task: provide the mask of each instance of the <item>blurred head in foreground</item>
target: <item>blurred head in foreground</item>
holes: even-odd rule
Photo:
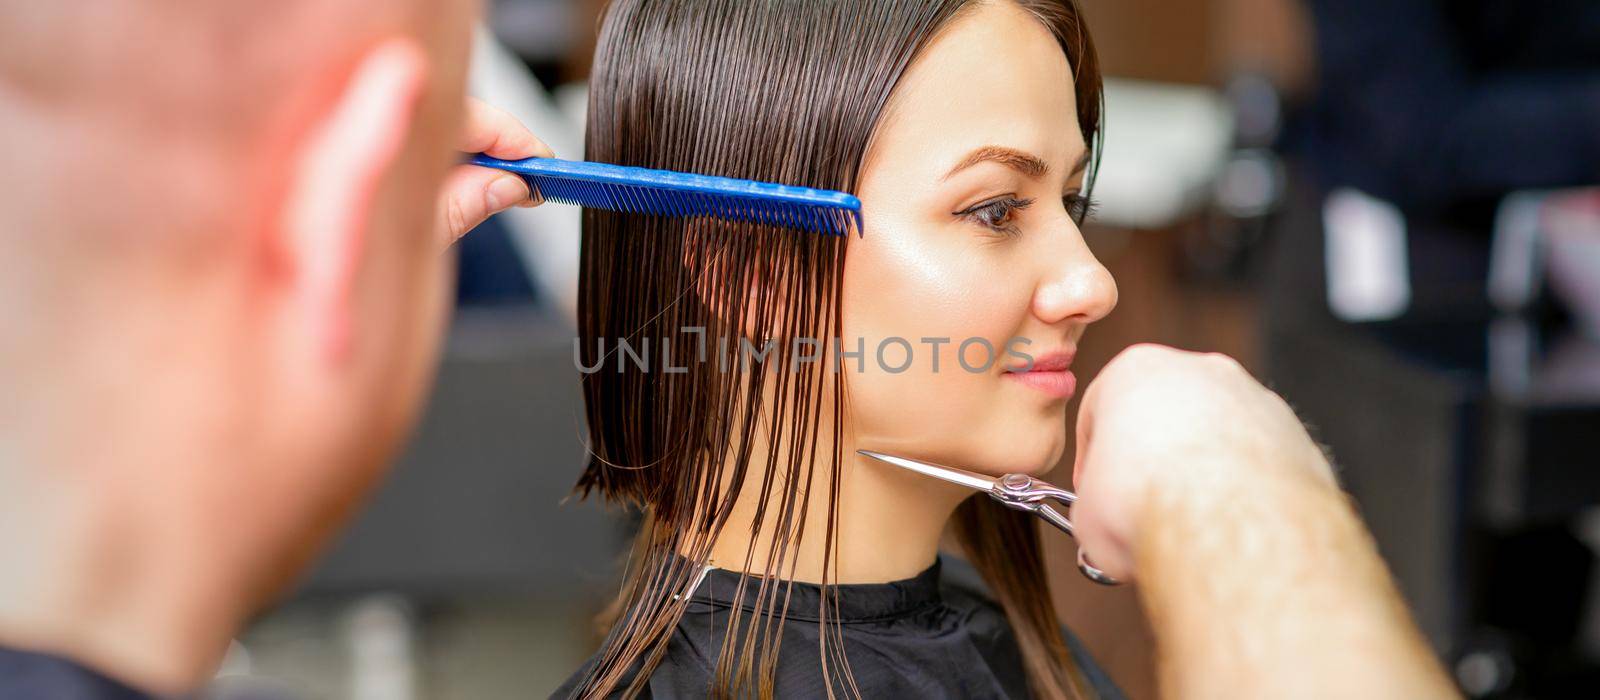
[[[158,538],[187,544],[180,560],[139,564],[220,572],[195,595],[232,590],[210,613],[239,620],[314,553],[378,474],[415,416],[435,358],[450,274],[433,226],[438,184],[454,157],[470,29],[478,8],[474,0],[191,0],[179,2],[79,0],[8,4],[0,40],[0,263],[0,491],[20,501],[0,508],[0,548],[62,544],[61,568],[119,548],[140,562],[139,543]],[[75,602],[76,589],[0,590],[0,623],[15,634]],[[137,613],[107,609],[91,647],[115,648],[120,615],[163,615],[155,593]],[[109,524],[98,519],[127,520],[116,542],[96,535]],[[111,582],[135,572],[102,571]],[[164,640],[126,640],[157,647]]]

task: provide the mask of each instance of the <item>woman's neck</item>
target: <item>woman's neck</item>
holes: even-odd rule
[[[914,577],[934,562],[946,524],[954,510],[971,492],[857,455],[853,443],[843,449],[838,494],[835,548],[826,579],[827,583],[881,583]],[[719,568],[761,574],[768,570],[767,561],[781,500],[787,496],[780,473],[764,516],[759,537],[752,535],[765,467],[771,457],[763,445],[751,455],[750,475],[723,531],[712,547],[710,562]],[[824,582],[824,557],[828,540],[831,444],[819,439],[818,457],[809,489],[797,496],[804,501],[804,528],[798,544],[791,541],[778,569],[779,577],[812,583]]]

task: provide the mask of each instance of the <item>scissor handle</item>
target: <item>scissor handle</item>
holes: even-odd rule
[[[1040,503],[1033,511],[1048,523],[1054,526],[1075,539],[1075,535],[1074,528],[1068,517],[1048,505]]]
[[[1117,580],[1091,564],[1081,543],[1077,551],[1077,567],[1082,575],[1094,583],[1110,586],[1120,585],[1121,581]],[[1033,511],[1047,522],[1076,539],[1073,525],[1068,517],[1045,503],[1038,503]]]
[[[1055,501],[1069,508],[1078,500],[1075,494],[1042,481],[1024,475],[1012,474],[1001,477],[992,495],[1007,505],[1019,509],[1031,511],[1053,526],[1076,539],[1074,527],[1069,517],[1051,506],[1047,501]],[[1092,565],[1080,544],[1077,553],[1077,567],[1084,576],[1094,583],[1111,586],[1122,583]]]

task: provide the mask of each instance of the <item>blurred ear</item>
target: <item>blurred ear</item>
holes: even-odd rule
[[[418,44],[409,39],[393,39],[373,47],[359,59],[330,108],[311,127],[294,160],[287,192],[282,244],[290,271],[295,311],[313,352],[336,364],[349,354],[352,334],[354,287],[364,253],[364,240],[378,188],[405,146],[426,78],[426,55]]]
[[[694,292],[703,304],[723,322],[732,323],[737,297],[743,296],[744,327],[740,330],[745,337],[759,343],[764,338],[756,338],[757,306],[771,285],[766,269],[766,261],[758,256],[755,260],[735,261],[735,246],[726,245],[731,236],[752,234],[732,230],[732,225],[711,221],[699,221],[689,224],[683,255],[683,263],[694,279]],[[735,273],[735,266],[743,266],[744,270],[741,283],[735,285],[730,281]],[[772,299],[766,302],[774,309],[774,319],[781,318],[780,300]]]

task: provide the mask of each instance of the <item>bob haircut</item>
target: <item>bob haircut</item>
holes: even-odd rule
[[[796,338],[832,338],[840,329],[840,295],[848,239],[767,227],[588,210],[583,215],[579,304],[579,360],[585,368],[599,367],[625,338],[633,349],[677,355],[673,371],[609,368],[583,377],[590,457],[575,491],[639,509],[644,519],[610,632],[577,694],[586,698],[638,693],[659,663],[693,586],[748,479],[761,490],[745,570],[764,552],[765,574],[741,577],[738,595],[756,585],[758,605],[746,615],[735,610],[717,662],[712,693],[720,696],[774,693],[778,628],[788,611],[783,571],[801,537],[826,537],[823,584],[836,579],[837,509],[842,464],[840,426],[849,404],[844,372],[824,372],[825,362],[792,363],[793,343],[777,342],[764,362],[784,368],[771,383],[711,361],[683,362],[695,348]],[[1095,51],[1073,0],[614,0],[604,15],[590,87],[586,154],[587,159],[854,192],[872,138],[901,74],[933,37],[966,11],[989,2],[1012,2],[1035,15],[1056,37],[1074,70],[1080,130],[1098,155],[1102,87]],[[1020,646],[1031,690],[1039,697],[1080,697],[1090,693],[1066,646],[1050,599],[1035,522],[990,500],[974,498],[959,506],[954,532],[1004,608]],[[857,695],[837,622],[829,626],[826,595],[820,609],[822,671],[830,694]],[[806,524],[811,494],[827,499],[827,522]],[[765,440],[768,459],[752,465],[757,440]],[[832,442],[818,434],[826,417]]]

